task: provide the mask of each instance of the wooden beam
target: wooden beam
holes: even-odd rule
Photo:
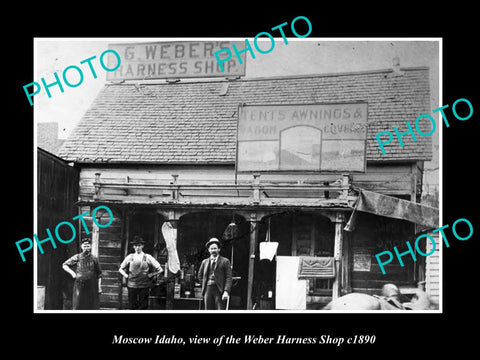
[[[154,256],[154,258],[158,260],[159,253],[158,248],[158,244],[160,240],[161,225],[160,224],[160,217],[158,213],[154,211],[154,232],[153,236],[154,248],[152,255]]]
[[[255,204],[259,204],[260,200],[260,174],[253,174],[253,185],[252,183],[253,191],[253,203]]]
[[[96,257],[100,256],[99,255],[99,233],[100,229],[97,224],[98,220],[99,219],[94,219],[92,216],[92,235],[91,239],[92,245],[92,255]]]
[[[250,216],[250,229],[251,227],[250,236],[249,264],[248,271],[247,296],[247,310],[253,310],[253,300],[252,298],[253,292],[254,266],[255,262],[255,254],[256,246],[258,238],[258,217],[257,219],[258,214],[256,212],[252,212]]]
[[[341,264],[342,260],[343,240],[344,214],[343,212],[337,212],[335,223],[335,229],[334,250],[334,254],[336,273],[332,288],[332,300],[334,300],[340,296],[341,288],[342,268]]]
[[[351,245],[351,237],[348,232],[343,232],[343,250],[341,258],[341,270],[342,276],[340,284],[340,290],[341,296],[351,292],[351,271],[350,267],[351,265],[350,261]]]
[[[127,215],[126,217],[127,210],[123,208],[124,209],[119,209],[119,212],[121,212],[121,232],[120,241],[121,241],[120,245],[122,250],[125,251],[125,236],[127,228]],[[124,280],[123,276],[120,276],[120,281],[118,293],[118,300],[119,306],[118,305],[119,310],[124,308],[123,297],[123,280]],[[121,252],[121,256],[124,256],[119,260],[122,261],[125,257]]]
[[[346,199],[347,199],[350,185],[349,183],[350,183],[349,175],[347,174],[342,174],[342,189],[341,198]]]
[[[178,199],[178,195],[179,191],[178,189],[177,180],[179,175],[175,174],[172,174],[173,182],[171,183],[172,185],[172,190],[171,196],[173,201],[177,201]]]

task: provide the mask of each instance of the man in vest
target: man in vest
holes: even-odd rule
[[[203,260],[198,271],[198,279],[202,286],[202,294],[204,301],[206,310],[225,310],[225,305],[224,301],[228,299],[232,285],[232,270],[230,262],[228,259],[219,255],[220,249],[220,244],[219,240],[215,238],[212,238],[205,244],[210,254],[209,258]]]
[[[143,310],[148,308],[148,300],[150,289],[153,286],[151,277],[160,274],[163,270],[157,260],[152,256],[143,252],[144,242],[142,237],[135,235],[132,243],[134,250],[134,252],[128,255],[121,264],[119,270],[120,273],[127,281],[129,308],[133,310]]]

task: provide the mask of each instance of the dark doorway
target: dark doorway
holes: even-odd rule
[[[234,278],[229,307],[231,309],[246,309],[248,270],[249,236],[250,232],[250,224],[242,217],[228,212],[204,212],[192,213],[182,216],[179,221],[178,230],[177,248],[181,266],[184,273],[196,278],[199,266],[202,260],[209,256],[208,252],[205,247],[205,243],[212,237],[219,239],[221,243],[221,255],[229,259],[232,264]],[[198,282],[193,290],[194,293],[199,291]]]
[[[259,241],[256,251],[259,255],[259,243],[265,241],[278,242],[277,256],[301,256],[324,257],[333,257],[334,249],[335,226],[327,217],[317,213],[303,212],[286,212],[264,217],[260,223],[259,234]],[[271,260],[260,260],[260,256],[256,256],[255,268],[253,301],[256,309],[267,310],[275,308],[276,279],[276,257]],[[333,279],[311,279],[308,284],[307,301],[307,309],[313,309],[323,306],[331,299]]]

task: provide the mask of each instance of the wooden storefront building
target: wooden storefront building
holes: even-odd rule
[[[360,188],[415,202],[420,199],[423,164],[431,159],[432,149],[429,137],[403,137],[405,147],[392,142],[383,156],[375,138],[376,133],[396,127],[402,132],[407,130],[405,122],[430,111],[428,68],[401,68],[401,73],[390,70],[303,76],[168,82],[164,81],[142,81],[107,84],[61,149],[59,155],[79,168],[79,213],[89,212],[98,205],[106,205],[113,211],[114,221],[108,228],[94,229],[93,250],[99,256],[104,273],[101,307],[105,309],[127,309],[125,286],[118,271],[119,264],[132,249],[129,243],[136,234],[146,240],[145,251],[155,256],[163,265],[169,261],[162,229],[166,222],[175,230],[177,255],[182,270],[168,282],[159,281],[151,293],[151,307],[161,309],[199,309],[194,280],[200,260],[207,256],[204,245],[211,236],[223,240],[222,254],[231,259],[235,276],[230,309],[279,309],[280,285],[285,268],[278,267],[290,257],[333,258],[335,276],[306,279],[305,309],[319,309],[332,298],[352,291],[377,293],[387,281],[407,287],[425,279],[425,260],[414,261],[404,256],[404,268],[396,260],[386,266],[387,275],[382,274],[374,256],[378,252],[402,245],[415,236],[415,226],[412,222],[359,212],[354,231],[344,231]],[[236,154],[239,109],[244,105],[366,103],[368,108],[368,130],[366,142],[366,170],[362,172],[328,171],[237,171]],[[260,258],[261,242],[278,242],[277,256],[271,260]],[[176,293],[174,280],[182,286]],[[96,227],[90,218],[87,226]]]

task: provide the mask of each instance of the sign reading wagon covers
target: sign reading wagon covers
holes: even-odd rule
[[[238,172],[249,171],[347,171],[364,172],[366,164],[367,108],[367,103],[343,103],[341,104],[278,105],[244,106],[239,106],[237,157],[237,168]]]
[[[120,67],[115,71],[107,74],[107,80],[111,81],[120,80],[147,79],[177,78],[245,76],[245,52],[240,58],[236,57],[224,62],[222,70],[214,54],[222,48],[229,47],[233,44],[242,49],[245,47],[245,43],[225,41],[182,41],[180,42],[159,42],[116,44],[110,44],[109,49],[115,50],[121,57],[122,62]],[[221,54],[223,60],[227,54]],[[113,56],[108,59],[114,61]]]

